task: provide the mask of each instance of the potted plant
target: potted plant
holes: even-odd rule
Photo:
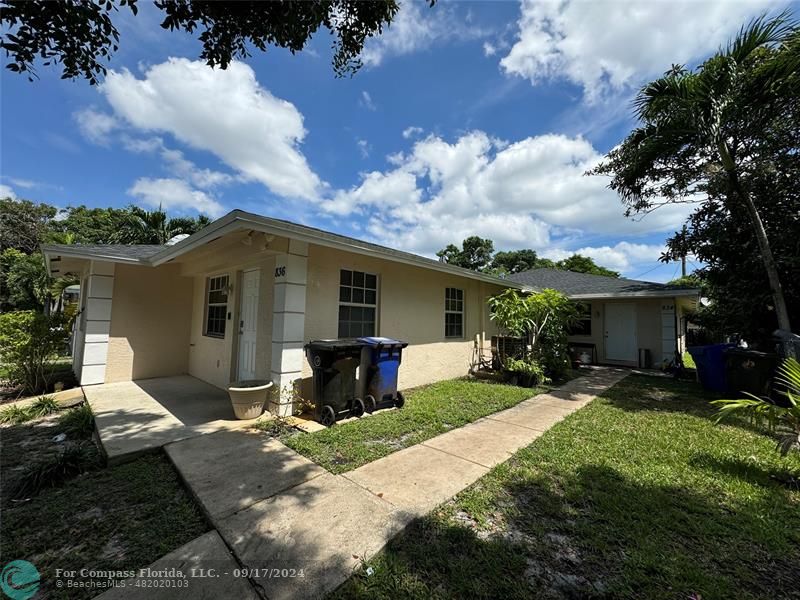
[[[228,388],[229,395],[235,415],[239,419],[245,420],[254,419],[258,417],[262,414],[267,398],[268,391],[273,385],[272,381],[260,380],[244,380],[231,383]]]
[[[543,383],[550,383],[550,378],[546,376],[544,368],[536,361],[531,359],[517,359],[511,358],[506,361],[505,369],[511,376],[511,382],[515,385],[520,385],[524,387],[534,387]]]

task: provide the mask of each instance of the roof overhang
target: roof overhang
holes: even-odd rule
[[[623,292],[611,294],[576,294],[568,295],[569,299],[580,300],[588,300],[638,298],[656,298],[699,297],[701,290],[689,289],[682,289],[680,290],[648,291],[632,292]]]
[[[329,234],[306,227],[272,219],[237,210],[234,210],[201,230],[179,242],[160,251],[146,259],[138,259],[109,256],[83,251],[78,247],[64,251],[63,246],[56,249],[42,246],[49,267],[51,257],[66,256],[83,259],[142,265],[155,267],[174,260],[191,251],[226,235],[243,230],[252,230],[322,246],[382,259],[476,280],[500,286],[518,289],[524,289],[521,284],[407,253],[396,253],[389,249],[334,234]]]

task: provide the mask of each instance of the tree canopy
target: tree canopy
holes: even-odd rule
[[[494,241],[476,236],[471,236],[463,240],[460,248],[451,243],[436,254],[443,262],[476,271],[500,276],[504,276],[538,268],[551,268],[614,277],[619,277],[619,273],[596,264],[592,258],[577,254],[556,262],[550,259],[539,258],[535,249],[526,249],[494,252]]]
[[[781,178],[778,167],[796,173],[800,131],[798,120],[800,89],[800,30],[786,13],[770,19],[762,17],[751,22],[725,47],[693,71],[677,64],[662,77],[644,86],[634,102],[639,125],[592,173],[612,176],[610,186],[620,194],[628,214],[649,212],[666,203],[698,202],[699,223],[726,217],[739,233],[725,259],[730,260],[746,247],[748,264],[755,270],[761,285],[741,290],[744,294],[735,298],[719,297],[720,302],[747,302],[764,306],[764,289],[769,290],[769,326],[791,330],[791,319],[784,288],[790,268],[786,256],[774,252],[775,234],[770,238],[767,221],[792,230],[795,240],[798,236],[796,207],[787,196],[776,203],[762,196],[772,193],[761,182]],[[675,252],[686,252],[685,244],[678,249],[679,238],[673,238],[672,247]],[[726,278],[734,277],[733,264],[725,268]],[[696,243],[704,244],[695,236]]]
[[[316,32],[324,27],[331,34],[333,51],[332,65],[337,77],[355,73],[361,66],[360,54],[367,39],[380,34],[396,15],[399,6],[395,0],[288,0],[223,2],[178,0],[157,0],[153,3],[163,14],[161,28],[195,35],[202,45],[200,56],[210,66],[225,69],[232,60],[249,57],[251,48],[265,52],[270,46],[288,49],[293,53],[301,51]],[[7,69],[35,77],[35,61],[45,66],[61,65],[62,78],[83,78],[96,85],[106,72],[108,63],[121,44],[119,31],[112,18],[123,8],[136,16],[139,0],[1,0],[0,5],[0,23],[5,31],[0,40],[0,46],[9,58]]]

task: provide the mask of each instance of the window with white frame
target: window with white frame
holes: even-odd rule
[[[445,338],[463,338],[464,308],[464,293],[462,289],[448,287],[445,291]]]
[[[338,337],[353,337],[372,336],[376,335],[377,291],[377,275],[358,271],[341,269],[340,274],[338,332]]]
[[[207,278],[206,287],[206,314],[204,335],[217,338],[224,338],[225,334],[227,311],[228,291],[229,279],[228,275],[222,275]]]

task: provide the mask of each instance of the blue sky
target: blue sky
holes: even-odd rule
[[[273,49],[232,65],[227,71],[212,70],[196,60],[201,46],[189,36],[160,30],[158,9],[143,3],[136,18],[121,10],[115,20],[122,37],[105,82],[96,88],[82,80],[61,81],[57,72],[42,66],[35,82],[2,70],[1,193],[64,205],[165,207],[171,214],[223,214],[234,207],[297,221],[426,255],[472,234],[494,239],[496,249],[535,248],[540,255],[559,259],[577,250],[628,276],[664,281],[674,277],[678,266],[657,263],[665,238],[681,225],[690,208],[683,206],[661,209],[636,222],[625,218],[619,200],[602,179],[582,175],[631,130],[629,100],[637,87],[676,63],[696,64],[723,43],[749,18],[785,5],[764,0],[716,0],[704,2],[441,2],[430,10],[426,4],[406,2],[388,32],[365,47],[364,68],[351,78],[336,79],[331,68],[330,38],[320,32],[299,55]]]

